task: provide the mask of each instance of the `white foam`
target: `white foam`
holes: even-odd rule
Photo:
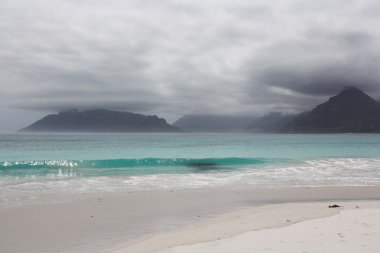
[[[44,194],[63,194],[100,192],[137,191],[211,187],[232,186],[280,187],[301,186],[331,186],[380,185],[380,159],[364,158],[335,158],[331,159],[310,160],[294,164],[287,164],[238,169],[232,172],[219,172],[184,174],[161,174],[155,175],[133,176],[89,177],[83,177],[74,170],[63,170],[56,174],[43,177],[29,176],[28,178],[4,177],[0,178],[0,205],[7,205],[16,201],[33,201],[37,198],[42,198]]]

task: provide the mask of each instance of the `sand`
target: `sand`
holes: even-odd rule
[[[299,203],[272,205],[256,208],[251,208],[230,213],[221,216],[204,224],[197,225],[192,228],[175,232],[163,234],[158,234],[112,251],[112,253],[142,252],[169,253],[216,253],[239,252],[279,252],[284,253],[327,252],[343,252],[347,253],[368,252],[378,252],[380,245],[380,201],[368,202],[364,201],[340,202],[343,207],[334,209],[328,208],[328,203]]]
[[[189,245],[222,240],[242,235],[247,232],[280,227],[299,222],[338,214],[338,209],[328,209],[326,205],[338,202],[356,205],[364,200],[380,200],[380,187],[319,187],[317,188],[297,188],[275,189],[249,188],[243,189],[233,188],[151,192],[134,192],[60,196],[50,196],[48,203],[14,207],[0,208],[0,252],[15,253],[26,252],[30,253],[59,252],[71,253],[116,252],[155,252],[184,244]]]
[[[156,253],[191,253],[195,252],[199,253],[256,252],[272,252],[291,253],[322,252],[326,253],[331,252],[359,253],[357,252],[375,253],[379,252],[380,246],[380,202],[372,203],[362,203],[360,209],[343,210],[337,215],[330,217],[305,221],[285,227],[269,229],[247,232],[237,236],[213,241],[205,243],[199,243],[162,250]]]

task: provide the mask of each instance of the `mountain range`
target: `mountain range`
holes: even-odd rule
[[[22,131],[45,132],[178,132],[182,131],[195,132],[235,132],[239,131],[258,132],[293,133],[369,133],[380,132],[380,103],[356,87],[346,87],[338,94],[330,98],[310,111],[295,115],[288,115],[280,113],[271,113],[259,118],[247,116],[225,115],[184,115],[172,125],[168,124],[165,119],[154,116],[150,116],[129,112],[114,111],[101,109],[84,111],[72,110],[49,115],[21,130]]]
[[[332,97],[326,102],[315,107],[312,111],[305,113],[299,115],[281,129],[281,132],[292,133],[361,133],[380,132],[380,103],[375,100],[360,90],[354,87],[346,87],[337,95]]]
[[[179,129],[167,123],[165,119],[154,116],[149,116],[128,112],[113,111],[109,110],[98,109],[94,110],[80,111],[76,110],[64,111],[57,114],[53,114],[49,115],[21,130],[25,132],[179,132]]]

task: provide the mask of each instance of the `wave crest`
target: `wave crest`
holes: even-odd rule
[[[198,159],[190,158],[152,158],[130,159],[117,159],[95,160],[51,160],[29,161],[6,161],[0,162],[0,169],[36,169],[40,168],[45,169],[74,168],[118,168],[141,167],[168,167],[177,166],[196,167],[200,168],[207,167],[230,166],[241,165],[249,165],[262,164],[274,162],[274,159],[254,158],[242,158],[231,157],[227,158],[202,158]]]

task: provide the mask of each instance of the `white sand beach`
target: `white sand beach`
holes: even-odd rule
[[[342,219],[343,223],[347,220],[348,227],[343,227],[330,232],[338,231],[351,237],[346,230],[351,229],[357,232],[356,224],[348,225],[353,216],[367,220],[362,221],[372,227],[367,233],[376,237],[376,233],[380,228],[379,224],[373,222],[377,217],[373,210],[380,207],[380,187],[316,187],[307,188],[214,188],[193,190],[91,194],[74,196],[50,196],[51,201],[41,204],[33,204],[21,206],[0,208],[0,243],[2,252],[13,253],[38,253],[49,252],[82,253],[107,252],[111,253],[156,252],[197,252],[216,252],[224,252],[228,249],[232,252],[239,252],[240,248],[234,246],[243,245],[248,249],[261,246],[275,249],[282,246],[281,241],[276,242],[273,236],[269,236],[270,245],[261,240],[262,244],[254,245],[241,243],[246,237],[275,232],[275,238],[282,238],[283,228],[299,231],[299,227],[310,222],[323,230],[323,224],[333,224],[334,219]],[[367,245],[372,244],[357,237],[353,242]],[[340,204],[343,208],[328,209],[329,204]],[[307,236],[299,241],[313,240],[314,233]],[[323,221],[324,217],[331,217],[332,221]],[[330,247],[328,240],[322,240]],[[293,238],[284,237],[288,242]],[[330,233],[324,233],[328,237]]]
[[[195,252],[202,253],[253,252],[270,252],[293,253],[320,252],[336,252],[355,253],[359,252],[374,253],[378,252],[380,247],[380,203],[359,202],[361,209],[345,209],[338,214],[331,217],[308,220],[287,226],[248,232],[235,236],[216,240],[204,243],[198,243],[161,250],[158,253],[186,253]],[[295,205],[293,208],[298,209]],[[343,203],[347,205],[351,203]]]
[[[177,253],[189,253],[193,252],[204,253],[250,252],[283,252],[287,253],[320,252],[378,252],[380,245],[380,201],[354,201],[352,202],[341,202],[341,208],[328,208],[328,202],[314,203],[299,203],[272,205],[242,210],[223,215],[204,224],[197,225],[190,229],[164,234],[159,234],[111,252],[116,253],[138,252]]]

